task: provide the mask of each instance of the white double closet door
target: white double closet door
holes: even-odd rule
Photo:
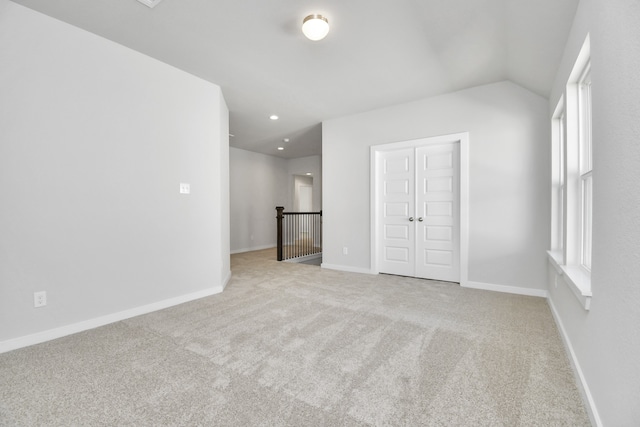
[[[458,141],[432,144],[425,143],[407,148],[379,152],[376,168],[377,192],[377,223],[378,271],[384,273],[455,282],[460,282],[460,145]]]

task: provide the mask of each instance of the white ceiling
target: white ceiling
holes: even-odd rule
[[[579,0],[187,0],[163,0],[153,10],[134,0],[12,0],[21,4],[117,42],[221,86],[230,111],[231,146],[288,158],[321,154],[321,122],[328,119],[507,79],[543,96],[548,96]],[[325,40],[314,42],[305,39],[300,30],[302,19],[310,13],[321,13],[329,19],[331,31]],[[280,115],[279,121],[268,120],[271,114]],[[285,145],[285,151],[276,151],[279,145]]]

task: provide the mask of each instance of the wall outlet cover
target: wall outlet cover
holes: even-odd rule
[[[34,292],[34,307],[39,307],[46,306],[47,302],[46,297],[46,291],[42,291],[38,292]]]

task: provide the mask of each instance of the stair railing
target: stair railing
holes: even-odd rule
[[[278,261],[314,256],[322,253],[322,211],[316,212],[284,212],[285,207],[276,207],[277,215],[277,257]]]

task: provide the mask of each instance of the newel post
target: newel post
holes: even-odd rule
[[[277,215],[276,217],[277,221],[277,260],[282,262],[283,258],[283,237],[282,222],[284,217],[283,213],[284,207],[276,207]]]

